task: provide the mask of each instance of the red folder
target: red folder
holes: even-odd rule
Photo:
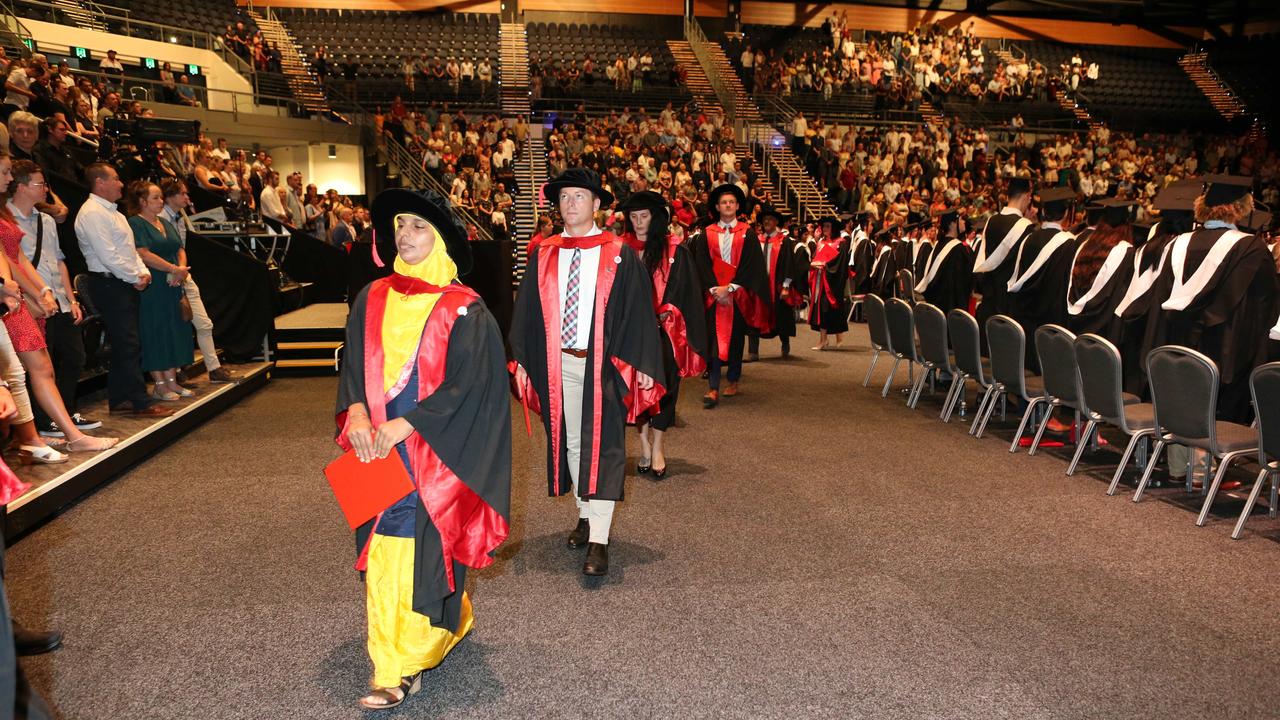
[[[368,463],[360,462],[354,450],[350,450],[324,468],[324,472],[350,527],[354,529],[371,519],[413,491],[415,487],[398,453],[394,450],[384,459],[375,459]]]

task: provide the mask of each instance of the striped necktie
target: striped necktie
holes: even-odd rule
[[[570,265],[566,291],[566,298],[563,315],[561,337],[562,347],[573,348],[576,344],[578,332],[578,314],[581,256],[581,250],[575,247]]]

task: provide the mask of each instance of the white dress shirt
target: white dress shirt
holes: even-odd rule
[[[587,348],[591,333],[598,268],[601,254],[599,245],[592,248],[580,249],[581,255],[579,275],[577,334],[575,341],[570,345],[571,349],[582,350]],[[560,248],[558,260],[559,319],[555,327],[560,328],[564,317],[570,265],[575,250]],[[602,230],[593,224],[591,230],[582,236],[589,237],[601,234]]]
[[[132,230],[124,216],[116,209],[116,204],[95,194],[90,194],[78,213],[75,223],[76,236],[88,270],[97,273],[107,273],[133,286],[143,277],[150,277],[151,273],[145,266],[137,253]]]
[[[9,201],[8,207],[16,223],[22,231],[21,249],[30,261],[34,255],[37,243],[37,223],[43,223],[41,255],[36,269],[44,286],[53,289],[60,312],[69,312],[71,308],[70,299],[66,297],[58,262],[66,260],[59,246],[56,225],[52,217],[33,208],[31,214],[24,216],[16,205]]]
[[[186,219],[183,213],[174,210],[167,205],[163,209],[161,215],[164,219],[168,220],[176,229],[184,248],[187,235],[187,229]]]
[[[277,187],[265,186],[260,197],[260,210],[264,218],[268,218],[282,223],[286,222],[286,215],[285,210],[280,200]]]

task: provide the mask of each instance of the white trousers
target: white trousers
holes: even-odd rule
[[[12,422],[19,425],[33,420],[34,416],[26,382],[25,370],[14,348],[5,325],[0,322],[0,375],[9,386],[10,393],[15,403],[17,413]]]
[[[616,502],[611,500],[590,499],[583,502],[578,493],[579,473],[582,445],[581,439],[586,358],[577,358],[567,354],[561,354],[561,369],[563,412],[567,458],[575,500],[580,518],[590,520],[590,543],[608,544],[612,520]]]
[[[197,342],[202,354],[206,370],[210,372],[221,367],[212,333],[214,326],[203,304],[198,286],[189,274],[184,281],[183,286],[184,293],[192,311],[192,324],[195,330]]]

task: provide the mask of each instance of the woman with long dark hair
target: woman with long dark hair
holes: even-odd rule
[[[656,480],[667,475],[667,461],[664,444],[665,434],[674,422],[680,378],[700,376],[707,366],[707,342],[705,317],[697,275],[690,252],[681,245],[682,237],[669,233],[670,215],[666,201],[658,193],[643,191],[632,195],[619,209],[623,214],[627,230],[623,239],[640,253],[643,264],[652,281],[654,306],[657,321],[663,332],[664,384],[666,391],[655,412],[651,411],[637,420],[641,443],[641,458],[637,467],[639,474],[651,473]]]
[[[1073,260],[1067,290],[1067,304],[1068,328],[1076,334],[1093,333],[1100,335],[1115,343],[1120,343],[1122,323],[1115,313],[1127,290],[1133,269],[1132,257],[1133,253],[1132,233],[1130,212],[1134,205],[1134,201],[1113,199],[1102,201],[1104,208],[1096,230],[1080,242]]]

